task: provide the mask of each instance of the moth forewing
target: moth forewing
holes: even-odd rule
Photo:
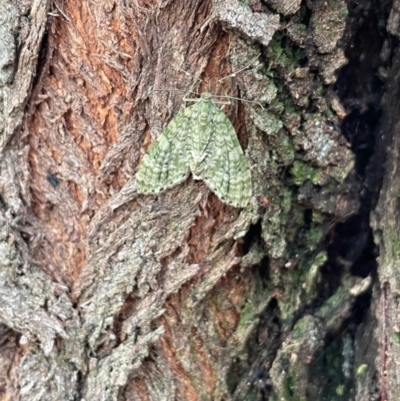
[[[152,145],[144,156],[136,174],[136,184],[138,192],[144,194],[158,194],[186,180],[189,174],[188,157],[188,153],[186,149],[186,135],[184,135],[184,130],[187,123],[187,119],[184,114],[180,113],[166,126],[162,133]]]
[[[250,199],[252,186],[250,170],[242,149],[237,138],[233,125],[222,110],[218,108],[215,104],[231,104],[226,101],[214,101],[212,95],[204,91],[198,99],[183,99],[187,101],[193,101],[197,103],[187,107],[177,114],[150,148],[139,167],[136,178],[138,192],[157,194],[180,183],[186,179],[190,171],[196,179],[202,179],[221,201],[235,207],[245,207]]]
[[[213,192],[224,202],[235,207],[245,207],[251,197],[252,187],[251,176],[248,164],[238,140],[233,125],[223,112],[215,106],[215,112],[212,116],[212,135],[213,151],[210,156],[202,177]]]

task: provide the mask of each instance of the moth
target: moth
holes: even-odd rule
[[[211,190],[223,202],[234,207],[241,208],[245,207],[248,203],[252,193],[252,181],[249,166],[236,135],[234,127],[223,111],[216,106],[212,95],[204,91],[199,99],[195,99],[196,103],[185,108],[174,117],[144,156],[136,174],[137,192],[143,194],[158,194],[186,180],[191,172],[195,180],[203,180]]]

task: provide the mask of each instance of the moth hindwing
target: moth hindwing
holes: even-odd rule
[[[252,183],[250,170],[232,124],[223,111],[217,107],[211,94],[204,91],[199,99],[187,99],[197,103],[185,108],[175,116],[145,154],[137,172],[136,181],[138,192],[144,194],[158,194],[184,181],[191,171],[194,178],[203,180],[222,202],[235,207],[245,207],[250,199],[252,191]]]

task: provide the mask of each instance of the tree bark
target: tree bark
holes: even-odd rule
[[[375,1],[273,0],[242,2],[236,0],[172,1],[110,0],[102,2],[0,0],[0,224],[0,361],[0,395],[3,400],[311,400],[397,400],[399,376],[397,244],[397,140],[398,76],[397,39],[398,2]],[[192,178],[158,196],[142,196],[136,192],[135,173],[145,152],[184,104],[184,94],[191,91],[229,97],[232,103],[223,109],[235,128],[252,172],[253,192],[249,205],[241,210],[226,205],[201,182]],[[374,232],[369,226],[372,211]]]

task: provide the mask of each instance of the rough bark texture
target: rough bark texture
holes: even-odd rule
[[[400,313],[399,306],[400,286],[399,277],[400,238],[398,194],[400,189],[399,184],[399,164],[400,134],[398,117],[400,110],[399,74],[400,62],[399,54],[395,55],[391,69],[388,73],[387,84],[388,89],[382,101],[383,121],[379,134],[378,146],[374,158],[374,166],[382,166],[382,161],[385,161],[385,171],[380,198],[372,218],[376,241],[380,246],[379,289],[380,302],[376,311],[376,318],[380,323],[376,329],[381,345],[379,364],[380,371],[385,373],[381,379],[381,389],[384,399],[393,400],[400,398]]]
[[[397,191],[393,176],[397,170],[398,59],[390,60],[397,47],[399,2],[326,0],[245,2],[224,0],[153,1],[115,0],[101,2],[69,1],[61,2],[0,0],[0,335],[0,400],[282,400],[398,400],[399,381],[398,260]],[[244,210],[223,205],[200,181],[189,180],[157,197],[136,195],[135,172],[144,152],[183,104],[183,96],[190,89],[254,101],[250,103],[235,100],[224,110],[233,123],[252,170],[253,198]],[[379,268],[368,217],[378,202],[373,224],[381,251]],[[388,88],[381,106],[385,78]]]

